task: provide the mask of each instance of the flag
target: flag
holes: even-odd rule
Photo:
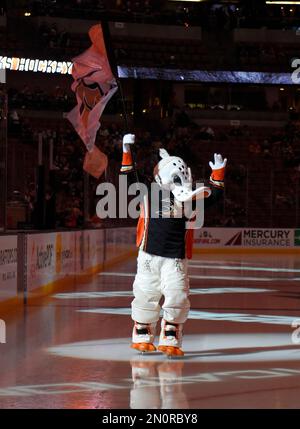
[[[108,159],[106,155],[97,148],[97,146],[94,146],[92,150],[87,152],[86,153],[83,166],[84,171],[85,171],[94,177],[98,179],[100,178],[100,177],[106,169],[108,164]]]
[[[86,146],[88,151],[92,151],[95,144],[96,135],[100,125],[99,121],[107,103],[118,89],[115,77],[113,76],[108,59],[101,25],[97,24],[90,28],[89,34],[92,44],[84,53],[73,59],[73,63],[72,74],[74,81],[71,88],[76,93],[77,105],[73,110],[68,113],[67,118],[72,124]]]

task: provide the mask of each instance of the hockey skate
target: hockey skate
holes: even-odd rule
[[[152,352],[156,351],[156,347],[153,345],[155,334],[155,324],[144,324],[136,322],[134,324],[132,336],[132,343],[131,348],[132,348],[143,353],[148,352]]]
[[[182,325],[173,323],[167,322],[163,319],[162,321],[161,328],[158,350],[165,354],[169,357],[180,357],[184,356],[184,352],[181,350],[182,340]]]

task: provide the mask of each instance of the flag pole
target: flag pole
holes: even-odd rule
[[[118,69],[114,53],[112,49],[111,38],[108,21],[104,20],[101,24],[104,39],[106,51],[109,62],[112,72],[113,75],[115,76],[118,87],[120,93],[122,104],[123,113],[125,125],[125,132],[128,133],[129,131],[129,124],[127,111],[125,102],[124,95],[121,82],[118,76]]]
[[[105,20],[101,22],[103,34],[107,55],[112,72],[116,79],[121,98],[123,114],[124,121],[125,127],[125,133],[129,133],[129,123],[125,100],[122,85],[119,77],[118,76],[118,70],[115,58],[110,41],[111,39],[108,21]],[[136,166],[136,157],[134,151],[131,149],[132,156],[136,181],[138,183],[140,182],[139,179]]]
[[[122,85],[119,78],[117,78],[117,82],[121,97],[122,102],[124,119],[126,132],[127,134],[129,131],[129,126],[128,115],[126,107]],[[134,167],[134,171],[137,185],[140,181],[139,180],[139,177],[137,171],[136,154],[132,147],[131,149],[132,159]]]
[[[122,85],[120,80],[119,77],[116,78],[118,86],[120,93],[122,104],[124,119],[125,124],[125,128],[126,132],[129,132],[129,126],[128,115],[127,111],[126,106],[124,95]]]

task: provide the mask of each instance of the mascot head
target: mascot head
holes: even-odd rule
[[[182,203],[196,199],[200,199],[208,197],[211,193],[211,191],[209,187],[202,186],[198,187],[194,190],[192,190],[192,177],[191,170],[181,158],[174,156],[170,156],[165,149],[160,149],[160,155],[161,159],[154,169],[154,179],[162,188],[171,191],[177,201]]]
[[[192,183],[191,170],[187,166],[185,162],[181,158],[174,156],[170,156],[165,149],[160,149],[159,154],[161,159],[155,167],[154,170],[154,178],[157,183],[163,188],[173,191],[177,187],[190,187]]]

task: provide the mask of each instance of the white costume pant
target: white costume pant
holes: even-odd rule
[[[138,263],[137,272],[133,286],[134,299],[132,303],[132,319],[140,323],[155,323],[159,320],[161,307],[159,303],[162,296],[164,296],[163,311],[163,317],[166,321],[181,324],[186,321],[190,307],[190,303],[188,298],[189,292],[189,284],[187,272],[187,259],[179,259],[169,258],[148,254],[140,249],[138,257]]]

